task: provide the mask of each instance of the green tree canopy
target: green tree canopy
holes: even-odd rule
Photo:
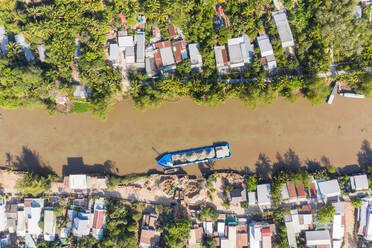
[[[55,180],[55,176],[51,175],[47,177],[40,176],[34,173],[30,172],[26,172],[23,174],[23,178],[18,180],[16,186],[19,191],[23,194],[26,195],[30,195],[35,197],[49,190],[52,182]]]
[[[167,247],[172,248],[181,248],[185,246],[187,242],[190,237],[190,231],[191,223],[189,220],[185,219],[180,219],[182,220],[176,220],[169,224],[169,225],[166,229],[165,242]]]
[[[319,222],[322,223],[326,224],[331,222],[333,219],[333,217],[336,212],[335,208],[331,205],[329,204],[322,207],[318,210],[317,215]]]

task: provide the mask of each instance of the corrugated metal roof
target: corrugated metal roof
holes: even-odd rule
[[[160,53],[162,61],[163,66],[167,66],[175,64],[175,62],[172,51],[171,47],[160,48]]]
[[[288,22],[287,17],[284,11],[282,9],[281,11],[273,12],[272,14],[274,18],[279,34],[281,41],[282,47],[285,48],[294,46],[294,42],[291,30]]]
[[[273,55],[274,54],[272,46],[269,39],[269,36],[266,34],[263,35],[258,37],[257,40],[261,53],[261,57],[265,57],[269,55]]]
[[[88,187],[87,183],[87,179],[86,175],[82,174],[78,174],[76,175],[70,175],[69,178],[69,187],[72,189],[87,189]]]
[[[138,33],[135,35],[135,39],[137,47],[136,55],[137,59],[137,62],[141,63],[144,62],[145,56],[145,34],[143,33]]]

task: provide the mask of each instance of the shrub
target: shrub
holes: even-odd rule
[[[200,220],[203,221],[207,219],[210,219],[214,221],[217,221],[219,215],[217,211],[213,208],[208,206],[201,209],[199,217]]]
[[[362,206],[363,202],[361,198],[362,197],[357,196],[353,198],[352,199],[352,204],[354,208],[358,209]]]
[[[234,189],[233,186],[229,186],[231,185],[227,186],[226,185],[225,190],[226,192],[230,192]]]
[[[255,176],[254,175],[250,175],[252,176],[249,176],[246,182],[247,184],[247,190],[248,192],[255,191],[256,191],[257,187],[257,180]]]
[[[165,239],[166,247],[173,248],[181,248],[185,246],[187,242],[190,237],[190,231],[191,223],[189,220],[185,219],[179,219],[181,220],[176,220],[169,224],[170,225],[166,228],[167,232],[165,236]]]
[[[249,203],[247,202],[241,202],[240,205],[243,209],[248,209],[249,207]]]
[[[333,219],[333,217],[336,212],[335,208],[331,205],[329,204],[324,206],[319,209],[317,215],[319,222],[325,224],[330,223]]]

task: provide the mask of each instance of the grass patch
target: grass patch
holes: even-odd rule
[[[86,103],[74,102],[74,104],[71,110],[71,113],[82,113],[89,112],[90,110],[90,104]]]

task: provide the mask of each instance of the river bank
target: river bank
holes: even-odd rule
[[[255,111],[244,106],[237,100],[232,99],[215,108],[200,106],[185,98],[178,101],[165,104],[159,108],[142,113],[136,110],[129,99],[116,105],[107,122],[101,122],[93,118],[88,114],[59,114],[50,118],[44,110],[31,111],[23,109],[13,110],[2,110],[3,121],[0,125],[0,163],[42,169],[49,168],[60,176],[65,172],[76,173],[87,170],[96,171],[109,169],[119,174],[139,173],[162,169],[156,163],[156,157],[162,153],[202,146],[210,145],[215,142],[225,141],[230,143],[232,158],[215,162],[214,169],[230,169],[241,170],[246,167],[253,172],[257,167],[264,172],[270,170],[270,166],[283,162],[296,166],[321,163],[329,163],[337,167],[341,167],[371,160],[372,154],[367,142],[362,150],[363,142],[369,140],[371,136],[372,116],[371,99],[349,99],[336,96],[334,104],[313,107],[306,99],[300,99],[294,105],[281,98],[270,106],[260,106]],[[201,172],[198,166],[188,166],[185,170],[193,175]]]

